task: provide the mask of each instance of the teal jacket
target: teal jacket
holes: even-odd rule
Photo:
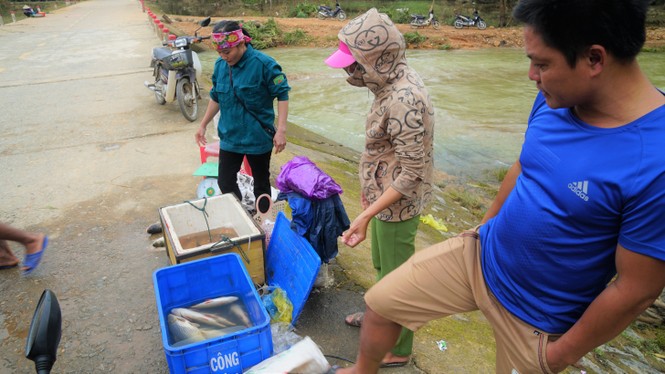
[[[220,149],[225,151],[246,154],[263,154],[271,151],[273,146],[272,138],[275,131],[274,122],[275,122],[274,99],[281,101],[288,101],[288,93],[290,89],[287,79],[280,66],[274,59],[248,45],[246,51],[240,61],[229,70],[229,65],[220,56],[215,63],[210,94],[211,99],[218,103],[220,107],[220,119],[217,127],[220,140]],[[233,78],[232,83],[229,76]]]

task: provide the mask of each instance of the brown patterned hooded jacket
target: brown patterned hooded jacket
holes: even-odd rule
[[[406,44],[402,35],[387,15],[372,9],[350,21],[338,34],[338,38],[347,45],[359,66],[347,80],[351,85],[368,88],[375,96],[365,125],[365,146],[359,166],[362,192],[370,204],[377,200],[387,187],[391,186],[404,196],[375,217],[381,220],[395,222],[407,220],[421,213],[425,204],[430,198],[432,189],[434,110],[430,97],[418,73],[407,65],[405,54]]]

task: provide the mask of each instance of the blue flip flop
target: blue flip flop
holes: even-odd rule
[[[23,266],[28,268],[23,271],[23,275],[29,275],[38,267],[40,263],[46,248],[48,244],[48,236],[44,236],[44,238],[41,250],[39,252],[31,254],[26,254],[23,262]]]
[[[380,368],[392,368],[403,367],[410,363],[408,362],[410,361],[407,361],[403,362],[396,362],[382,363],[380,366]]]

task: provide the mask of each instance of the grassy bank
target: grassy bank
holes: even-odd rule
[[[23,13],[22,7],[25,5],[31,6],[36,12],[38,6],[48,17],[48,14],[56,10],[76,3],[83,0],[62,1],[64,0],[38,1],[28,1],[22,2],[14,1],[0,0],[0,17],[2,17],[3,23],[7,24],[13,22],[12,15],[12,11],[14,14],[14,18],[18,21],[28,18]]]
[[[516,22],[509,16],[517,0],[500,1],[496,0],[478,0],[474,1],[458,0],[425,1],[411,0],[404,1],[390,0],[359,0],[349,1],[339,0],[340,5],[349,18],[362,14],[369,8],[374,7],[387,14],[397,23],[408,23],[411,19],[410,14],[416,14],[427,15],[431,6],[440,23],[448,25],[452,24],[456,15],[460,14],[471,15],[476,8],[489,26],[515,26]],[[281,1],[277,0],[266,1],[262,0],[224,0],[216,2],[200,1],[160,0],[159,4],[165,12],[173,14],[220,16],[222,11],[226,16],[298,17],[300,18],[315,17],[319,6],[323,4],[334,8],[335,1],[331,0],[324,1],[298,0]],[[653,0],[647,19],[647,26],[665,27],[665,0]]]

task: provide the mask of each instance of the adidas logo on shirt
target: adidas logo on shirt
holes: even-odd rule
[[[589,181],[585,180],[584,181],[572,182],[568,184],[568,188],[584,201],[588,201],[589,200],[588,193],[588,182]]]

